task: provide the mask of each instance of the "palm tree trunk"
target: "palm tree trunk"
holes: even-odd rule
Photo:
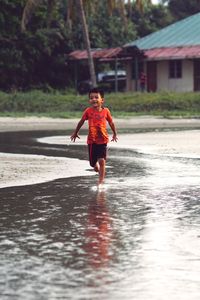
[[[85,45],[88,55],[88,62],[89,66],[90,76],[92,82],[92,86],[95,87],[96,87],[96,77],[95,72],[94,63],[91,50],[89,35],[88,31],[88,27],[86,21],[86,19],[83,6],[83,1],[81,0],[77,0],[77,2],[81,19],[83,34],[84,41]]]

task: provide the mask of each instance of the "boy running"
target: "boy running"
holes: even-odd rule
[[[103,107],[104,97],[104,92],[98,88],[94,88],[89,91],[89,101],[92,107],[88,107],[84,112],[81,119],[78,124],[74,132],[71,136],[71,140],[75,143],[76,138],[79,138],[78,133],[80,129],[86,120],[88,120],[89,130],[87,140],[89,156],[89,160],[90,164],[94,169],[95,171],[99,173],[99,180],[98,185],[102,184],[104,181],[105,173],[105,169],[107,149],[107,143],[109,142],[109,138],[106,126],[107,125],[106,121],[108,122],[112,130],[113,134],[111,141],[117,142],[117,135],[115,126],[110,112],[108,108]]]

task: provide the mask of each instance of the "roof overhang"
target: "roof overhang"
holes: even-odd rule
[[[157,48],[144,50],[144,53],[147,61],[157,60],[166,60],[185,59],[196,59],[200,58],[200,45],[196,45],[198,46],[187,46],[177,47]]]
[[[94,60],[102,62],[107,62],[112,61],[118,59],[118,60],[122,60],[124,61],[133,59],[135,57],[144,57],[144,51],[140,50],[136,47],[134,46],[130,46],[132,47],[121,47],[102,49],[92,49],[92,56]],[[75,50],[68,54],[67,57],[68,60],[75,61],[87,60],[88,58],[88,54],[86,50]]]

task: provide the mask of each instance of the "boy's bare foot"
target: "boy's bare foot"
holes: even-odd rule
[[[104,183],[104,181],[99,179],[98,184],[99,185],[103,185]]]
[[[98,184],[98,188],[97,186],[98,189],[102,189],[103,185],[104,184]]]

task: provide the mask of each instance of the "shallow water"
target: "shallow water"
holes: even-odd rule
[[[140,155],[132,151],[110,149],[105,188],[96,190],[97,177],[93,176],[63,179],[47,183],[21,187],[5,188],[0,190],[0,291],[1,299],[78,299],[133,299],[144,300],[148,299],[163,300],[167,299],[196,300],[200,295],[200,234],[199,230],[200,220],[200,160],[159,156]],[[29,137],[37,137],[38,133],[24,133],[10,134],[1,136],[1,151],[24,153],[35,153],[49,155],[85,158],[85,148],[72,146],[67,147],[39,144]],[[46,134],[40,132],[40,137]]]

